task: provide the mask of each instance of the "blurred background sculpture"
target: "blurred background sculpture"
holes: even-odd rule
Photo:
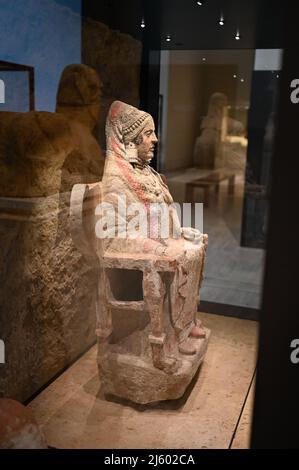
[[[100,376],[104,392],[140,403],[145,403],[178,398],[182,396],[202,361],[207,347],[209,332],[203,328],[197,314],[199,288],[202,283],[207,237],[194,229],[181,227],[168,187],[160,175],[149,166],[157,141],[153,119],[150,115],[122,102],[116,101],[111,106],[106,123],[107,153],[102,183],[91,185],[76,185],[73,189],[71,207],[74,240],[85,250],[89,247],[100,260],[101,276],[99,283],[97,328]],[[167,217],[163,219],[159,210],[166,210]],[[165,237],[163,224],[166,219],[168,225]],[[92,231],[96,223],[96,239]],[[97,219],[92,218],[95,207]]]
[[[204,168],[214,169],[218,166],[221,166],[221,140],[225,132],[225,112],[227,104],[227,97],[221,93],[214,93],[210,99],[208,111],[208,115],[204,117],[201,126],[201,135],[196,140],[194,152],[194,161],[195,165]]]
[[[209,102],[208,115],[203,118],[201,126],[201,134],[196,141],[194,151],[194,164],[200,168],[213,169],[225,166],[223,150],[223,144],[228,134],[241,136],[244,132],[244,127],[242,123],[232,118],[228,117],[228,103],[227,96],[222,93],[214,93],[211,97]]]

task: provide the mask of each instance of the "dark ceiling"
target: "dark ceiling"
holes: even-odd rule
[[[276,0],[202,0],[203,6],[197,6],[197,0],[83,0],[82,11],[84,15],[100,21],[119,31],[130,34],[136,38],[146,41],[151,49],[192,49],[279,48],[283,48],[282,18],[285,2]],[[219,26],[219,20],[222,13],[226,24]],[[144,16],[146,26],[143,30],[140,25]],[[234,39],[238,29],[240,33],[240,41]],[[171,37],[171,43],[165,40],[168,33]]]

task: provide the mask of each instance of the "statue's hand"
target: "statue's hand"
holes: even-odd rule
[[[189,227],[183,227],[182,230],[182,235],[185,239],[194,243],[195,244],[199,244],[201,240],[203,235],[202,234],[199,230]]]

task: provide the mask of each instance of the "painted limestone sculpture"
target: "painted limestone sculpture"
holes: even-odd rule
[[[204,328],[197,314],[199,288],[202,282],[207,242],[207,236],[194,229],[181,227],[177,213],[167,186],[161,176],[149,166],[157,139],[153,120],[150,115],[122,102],[116,101],[111,105],[106,124],[107,153],[102,183],[90,185],[75,185],[72,192],[71,205],[72,228],[74,241],[89,255],[96,254],[99,261],[99,279],[97,320],[98,360],[101,383],[105,394],[118,396],[142,404],[181,397],[197,371],[205,355],[210,332]]]

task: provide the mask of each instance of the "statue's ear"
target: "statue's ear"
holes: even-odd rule
[[[138,145],[142,144],[143,140],[142,134],[141,133],[134,139],[134,143],[137,145]]]
[[[126,144],[126,154],[127,158],[131,163],[139,161],[138,160],[138,152],[136,146],[137,145],[133,142],[128,142],[130,143]]]

